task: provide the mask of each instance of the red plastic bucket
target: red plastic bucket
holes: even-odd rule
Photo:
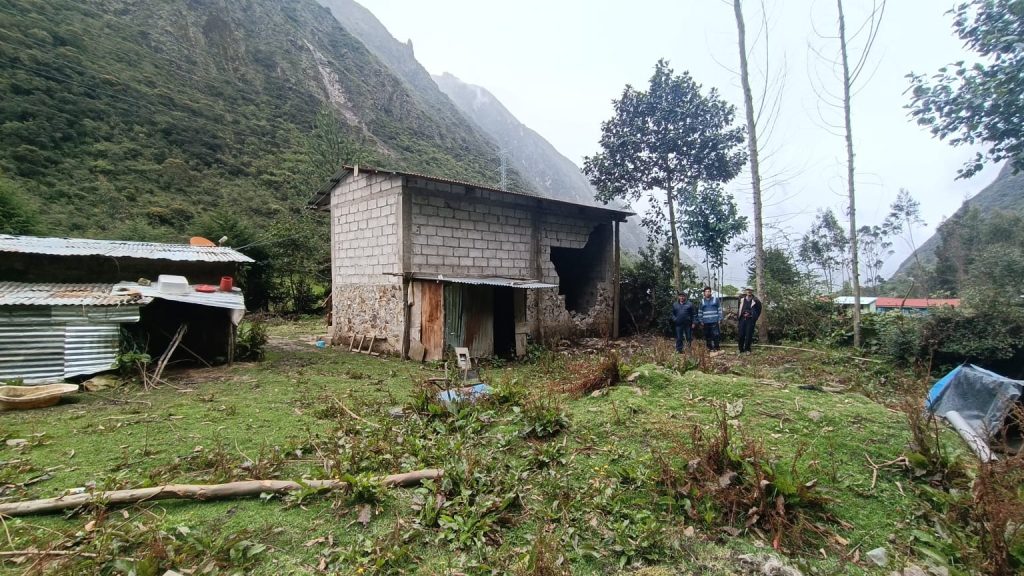
[[[219,287],[221,292],[231,292],[233,285],[233,278],[230,276],[225,276],[221,278]]]

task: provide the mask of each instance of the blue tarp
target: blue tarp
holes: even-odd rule
[[[1016,403],[1020,402],[1024,393],[1024,381],[1010,379],[970,364],[965,364],[954,369],[934,384],[928,395],[926,407],[935,414],[943,416],[952,411],[956,411],[977,435],[985,439],[991,439],[1002,430],[1011,411]]]
[[[469,387],[452,390],[443,391],[438,394],[439,401],[446,406],[454,402],[469,401],[475,401],[478,397],[490,394],[493,389],[486,384],[481,383]]]

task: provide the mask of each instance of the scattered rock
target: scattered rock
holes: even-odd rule
[[[728,416],[734,418],[742,414],[744,408],[744,404],[742,399],[734,403],[726,403],[726,412]]]
[[[732,484],[734,480],[738,477],[738,473],[730,471],[721,475],[718,479],[718,484],[720,488],[725,488]]]
[[[944,566],[929,566],[928,570],[928,574],[934,576],[949,576],[949,569]]]
[[[608,394],[608,388],[603,388],[594,391],[589,395],[592,397],[599,397],[604,396]]]
[[[879,547],[867,552],[866,557],[868,560],[877,566],[882,567],[886,566],[888,563],[888,559],[887,550],[883,547]]]
[[[929,576],[927,572],[923,569],[913,564],[910,564],[903,568],[902,573],[897,573],[897,576]]]
[[[641,373],[638,371],[634,371],[634,372],[627,376],[626,381],[631,383],[634,382],[640,377]]]
[[[98,391],[115,387],[119,384],[118,380],[112,376],[108,375],[98,375],[82,383],[82,388],[87,391]]]
[[[16,447],[21,446],[27,444],[27,440],[20,438],[16,438],[14,439],[10,439],[6,440],[6,445],[12,447]]]
[[[779,558],[769,555],[760,555],[746,554],[738,556],[739,564],[743,567],[747,574],[752,574],[764,576],[802,576],[802,574],[798,569],[788,566]]]
[[[822,412],[815,410],[811,410],[807,415],[808,418],[815,422],[819,421],[823,418],[824,414]]]

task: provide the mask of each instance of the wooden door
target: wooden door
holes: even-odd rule
[[[420,290],[420,340],[426,351],[425,360],[440,360],[443,356],[444,344],[443,297],[443,284],[436,282],[419,282]]]

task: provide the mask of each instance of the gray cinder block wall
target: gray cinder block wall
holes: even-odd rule
[[[613,225],[614,212],[399,173],[370,171],[342,174],[330,192],[333,299],[333,342],[348,345],[353,335],[378,335],[386,338],[385,351],[401,352],[405,325],[406,279],[414,275],[531,279],[558,285],[561,280],[551,257],[552,247],[583,249],[590,240],[601,245],[589,248],[596,256],[587,264],[586,309],[567,310],[565,297],[556,289],[530,290],[527,296],[527,317],[534,338],[550,339],[583,335],[609,335],[612,329],[615,270]]]

